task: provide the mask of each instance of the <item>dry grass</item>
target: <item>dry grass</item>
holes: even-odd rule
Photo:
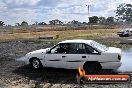
[[[15,30],[11,32],[13,33],[6,33],[0,34],[0,42],[16,40],[23,40],[32,41],[36,43],[40,43],[53,45],[57,43],[59,41],[65,40],[68,39],[91,39],[99,42],[108,46],[113,46],[126,49],[127,48],[128,48],[132,47],[130,44],[120,44],[120,40],[123,38],[119,38],[117,34],[118,31],[120,31],[120,29],[94,29],[90,30],[67,30],[61,31],[63,30],[57,31],[52,31],[54,30],[49,31],[45,30],[38,31],[26,30]],[[50,40],[46,39],[48,40],[43,39],[39,39],[40,37],[44,37],[47,36],[45,37],[49,36],[55,38]]]
[[[44,36],[42,37],[46,36],[50,36],[54,37],[55,40],[57,36],[57,40],[71,39],[80,38],[86,39],[91,38],[98,38],[110,36],[111,38],[111,36],[115,36],[117,31],[119,31],[119,29],[102,29],[86,30],[69,30],[61,31],[63,30],[59,31],[40,31],[42,32],[28,30],[24,29],[26,30],[15,30],[11,32],[13,33],[4,33],[0,34],[0,39],[1,41],[6,40],[11,40],[26,39],[39,39],[37,38]]]

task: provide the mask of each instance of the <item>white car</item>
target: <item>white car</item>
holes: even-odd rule
[[[42,49],[31,52],[30,52],[24,56],[26,57],[24,61],[28,64],[32,64],[31,65],[34,69],[38,69],[42,67],[51,67],[58,68],[73,69],[77,69],[80,67],[84,69],[86,71],[90,73],[96,72],[102,69],[116,69],[121,66],[121,49],[113,47],[107,47],[104,45],[98,43],[92,40],[85,40],[79,39],[81,40],[68,40],[60,42],[56,45],[51,48]]]
[[[124,29],[119,32],[116,33],[121,37],[128,37],[132,35],[132,29],[128,28]]]

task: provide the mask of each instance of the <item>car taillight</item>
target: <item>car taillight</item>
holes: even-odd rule
[[[120,62],[121,58],[121,55],[118,55],[118,59]]]

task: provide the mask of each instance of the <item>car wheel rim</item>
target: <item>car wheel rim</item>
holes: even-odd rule
[[[32,62],[34,68],[39,68],[39,61],[37,60],[33,60],[33,64]]]

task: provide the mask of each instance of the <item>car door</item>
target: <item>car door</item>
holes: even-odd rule
[[[51,48],[51,50],[46,53],[45,58],[45,62],[47,67],[51,67],[60,68],[66,68],[66,61],[67,57],[66,59],[67,55],[66,57],[67,54],[66,53],[67,49],[66,49],[68,45],[69,44],[63,43],[56,45],[55,47]]]
[[[72,42],[71,47],[69,51],[69,54],[67,56],[67,68],[74,69],[76,69],[80,67],[84,67],[83,66],[86,61],[98,61],[98,59],[99,59],[101,55],[100,54],[97,50],[86,44],[82,43],[73,43]]]
[[[85,44],[85,48],[86,52],[89,56],[88,62],[89,61],[96,61],[100,62],[102,59],[103,58],[104,60],[103,55],[100,54],[102,53],[98,51],[98,50],[87,44]]]
[[[68,55],[67,53],[67,68],[72,69],[76,69],[80,67],[82,67],[82,66],[85,62],[86,61],[89,59],[89,55],[86,53],[85,46],[83,43],[71,43],[70,47],[71,47],[69,50],[68,54],[69,53]]]

